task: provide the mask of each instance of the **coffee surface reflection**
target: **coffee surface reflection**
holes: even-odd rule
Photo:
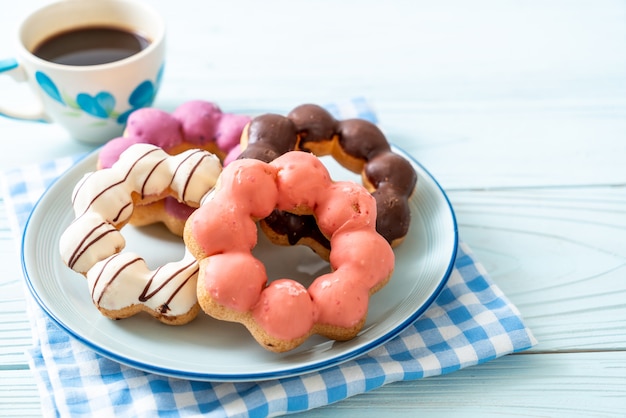
[[[138,34],[123,29],[111,27],[86,27],[59,33],[47,38],[34,48],[33,54],[47,61],[59,64],[77,66],[84,66],[104,64],[121,60],[129,57],[143,50],[150,44],[149,40]]]

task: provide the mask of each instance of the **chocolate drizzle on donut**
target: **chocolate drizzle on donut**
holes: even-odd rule
[[[104,289],[100,294],[99,298],[95,301],[97,305],[99,305],[103,297],[106,292],[106,290],[117,277],[121,274],[123,270],[135,263],[141,261],[141,258],[137,257],[124,264],[111,276],[109,281],[105,284]],[[95,281],[96,284],[93,286],[92,293],[92,300],[94,297],[95,291],[97,284],[102,277],[102,272],[104,272],[103,268],[101,272],[98,276]],[[113,258],[111,258],[105,263],[105,268],[110,263]]]
[[[156,149],[152,149],[147,152],[138,158],[130,167],[127,171],[122,179],[102,189],[99,193],[94,196],[89,204],[83,209],[85,214],[93,204],[99,198],[108,191],[115,187],[120,185],[127,181],[130,175],[133,170],[142,159],[145,158],[152,153],[157,151]],[[86,181],[84,181],[74,190],[72,198],[72,205],[75,205],[76,199]],[[93,171],[90,175],[93,175],[97,172]],[[143,196],[143,186],[141,190]],[[145,187],[145,181],[144,184]]]
[[[189,280],[197,274],[199,269],[194,260],[187,265],[183,266],[165,279],[159,279],[160,285],[150,292],[149,291],[154,279],[162,268],[162,266],[157,269],[149,280],[138,298],[139,302],[145,302],[156,295],[158,293],[163,290],[164,287],[180,274],[195,264],[196,268],[189,274],[185,278],[160,308],[160,313],[166,313],[169,309],[169,304],[176,295],[186,284]]]
[[[114,230],[107,230],[99,235],[93,237],[94,233],[104,226],[104,222],[93,229],[82,239],[70,258],[68,264],[69,268],[73,268],[75,264],[86,251],[101,238]],[[83,213],[83,215],[90,209],[92,205],[108,191],[126,182],[134,169],[139,164],[141,160],[157,150],[153,149],[140,156],[130,167],[122,179],[111,184],[105,187],[90,200]],[[183,189],[180,195],[179,199],[185,201],[188,187],[193,175],[205,159],[209,157],[207,153],[195,162],[186,178]],[[163,158],[153,165],[143,181],[140,190],[141,199],[145,198],[145,189],[152,175],[156,172],[158,167],[165,162],[167,158]],[[193,156],[199,153],[204,153],[203,149],[192,152],[179,162],[171,175],[170,186],[175,180],[180,168],[193,158]],[[109,222],[115,227],[124,213],[128,208],[132,208],[132,201],[121,206],[118,212]],[[75,200],[85,182],[83,182],[76,190],[73,197],[72,204],[75,204]],[[93,172],[91,175],[97,172]]]
[[[179,198],[182,202],[186,200],[186,194],[190,181],[198,167],[200,166],[205,158],[208,158],[208,155],[203,155],[194,165],[191,169],[189,174],[186,177],[185,183]],[[189,160],[193,158],[193,156],[199,153],[203,153],[203,150],[197,149],[185,157],[178,165],[175,169],[171,176],[170,185],[174,182],[178,173],[180,168]],[[147,184],[147,178],[146,181]]]
[[[362,174],[365,185],[375,197],[377,204],[377,230],[391,245],[397,245],[407,234],[410,223],[409,199],[416,185],[417,175],[411,163],[401,156],[393,152],[383,133],[374,123],[361,119],[350,119],[339,121],[323,108],[313,104],[305,104],[295,108],[286,116],[271,114],[262,115],[252,120],[244,131],[242,138],[242,147],[246,147],[238,158],[253,158],[268,162],[289,151],[297,150],[311,152],[318,156],[333,155],[337,161],[349,170]],[[307,217],[276,211],[262,222],[279,235],[287,236],[290,245],[294,245],[304,238],[310,238],[329,249],[328,241],[319,230],[314,219],[303,219]]]
[[[167,263],[155,270],[151,270],[143,259],[132,252],[124,252],[125,241],[121,231],[131,218],[135,208],[161,201],[166,195],[190,207],[199,207],[203,196],[214,188],[222,167],[218,157],[207,151],[194,149],[171,155],[155,145],[140,143],[129,147],[112,166],[85,175],[75,187],[72,196],[72,204],[75,218],[59,238],[59,248],[63,262],[70,268],[86,277],[93,302],[106,317],[118,319],[128,317],[144,311],[165,324],[179,325],[188,322],[196,317],[199,308],[195,291],[198,266],[194,258],[187,251],[181,260]]]
[[[84,253],[88,250],[90,246],[94,244],[105,236],[110,233],[115,232],[115,229],[107,229],[105,228],[104,232],[100,232],[94,236],[98,230],[107,225],[107,223],[103,222],[98,225],[89,231],[89,233],[82,238],[69,259],[67,264],[72,269],[76,263]]]
[[[143,199],[144,199],[146,195],[145,190],[147,184],[152,175],[162,163],[166,161],[166,158],[163,158],[151,168],[142,185],[140,195],[142,200]],[[174,177],[172,175],[172,181]],[[129,175],[128,173],[127,176]]]

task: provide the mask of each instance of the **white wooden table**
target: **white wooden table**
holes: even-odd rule
[[[196,2],[152,0],[169,22],[168,64],[156,106],[170,110],[185,101],[198,98],[217,102],[224,110],[242,112],[286,111],[303,102],[325,103],[362,95],[375,105],[382,127],[392,141],[410,152],[427,167],[447,191],[457,213],[461,238],[470,246],[496,282],[519,308],[540,343],[534,349],[440,377],[391,385],[303,415],[329,417],[341,412],[354,416],[406,416],[410,410],[417,416],[626,416],[626,73],[626,2],[617,0],[545,0],[341,1],[264,1]],[[4,205],[0,200],[0,416],[40,416],[39,395],[23,354],[31,342],[16,244],[9,230]],[[40,162],[90,149],[72,141],[56,126],[26,123],[0,118],[0,169]],[[9,38],[20,16],[45,1],[20,0],[0,12],[0,57],[12,56]],[[26,102],[29,96],[0,75],[0,101]]]

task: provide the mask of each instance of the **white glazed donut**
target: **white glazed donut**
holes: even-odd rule
[[[121,252],[126,245],[121,230],[131,217],[135,207],[150,204],[170,196],[192,207],[198,207],[203,196],[213,188],[221,171],[221,164],[218,157],[204,150],[194,149],[172,156],[156,146],[148,144],[136,144],[127,149],[112,167],[88,173],[75,186],[72,197],[72,204],[76,218],[62,234],[59,245],[62,258],[66,265],[73,270],[86,276],[93,302],[100,311],[109,318],[118,319],[129,317],[141,311],[147,312],[162,322],[169,324],[183,324],[194,319],[199,311],[195,289],[198,269],[195,259],[187,252],[181,260],[165,264],[152,272],[142,258],[130,252]]]

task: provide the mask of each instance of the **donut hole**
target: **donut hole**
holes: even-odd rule
[[[268,283],[281,278],[289,278],[299,282],[304,286],[308,288],[315,278],[331,271],[329,263],[321,258],[312,250],[308,247],[303,245],[293,246],[285,246],[273,244],[257,226],[258,241],[252,252],[253,256],[262,262],[265,266],[268,278]]]
[[[332,156],[328,155],[323,155],[325,156],[317,157],[320,159],[331,175],[334,181],[352,181],[356,183],[361,184],[361,174],[352,172],[344,167]]]
[[[185,251],[184,243],[181,238],[173,234],[161,223],[138,227],[130,225],[126,225],[123,230],[123,234],[126,241],[125,252],[132,252],[144,258],[145,262],[149,269],[153,270],[167,263],[176,262],[182,259]]]
[[[279,245],[272,243],[265,233],[257,226],[258,243],[252,251],[253,256],[260,260],[265,266],[268,278],[268,284],[275,280],[283,278],[289,278],[297,281],[308,288],[315,278],[331,272],[330,264],[306,245]],[[354,173],[346,169],[331,155],[318,157],[327,170],[333,174],[333,181],[352,181],[358,183],[362,182],[360,173]]]

